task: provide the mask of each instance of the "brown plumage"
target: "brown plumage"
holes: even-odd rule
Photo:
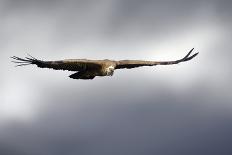
[[[34,64],[41,68],[51,68],[56,70],[60,70],[77,71],[77,72],[69,76],[70,78],[77,79],[92,79],[97,76],[112,76],[114,72],[115,69],[125,69],[125,68],[129,69],[137,67],[145,66],[166,65],[179,64],[177,63],[188,61],[195,57],[198,53],[196,53],[191,56],[190,55],[194,48],[183,58],[178,60],[172,61],[154,61],[132,60],[123,60],[117,61],[105,59],[106,60],[99,60],[77,59],[68,59],[57,61],[45,61],[39,60],[29,55],[31,57],[26,57],[23,59],[15,56],[11,57],[17,61],[11,61],[19,64],[16,66],[22,66],[27,65]]]

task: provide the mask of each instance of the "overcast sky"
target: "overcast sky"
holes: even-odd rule
[[[115,155],[164,155],[183,154],[194,155],[231,154],[232,132],[231,60],[232,20],[232,1],[228,0],[97,0],[56,0],[0,0],[0,55],[1,59],[0,94],[0,154],[23,155]],[[171,66],[144,67],[130,70],[117,70],[112,77],[95,78],[94,80],[73,80],[68,77],[72,72],[57,71],[29,66],[15,68],[9,57],[15,55],[23,58],[28,53],[39,59],[48,60],[57,60],[66,58],[117,59],[174,60],[183,57],[193,46],[200,54],[191,61]]]

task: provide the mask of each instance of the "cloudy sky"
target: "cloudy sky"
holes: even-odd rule
[[[1,59],[0,94],[0,154],[23,155],[74,155],[78,154],[83,155],[152,155],[157,154],[162,155],[185,154],[192,155],[231,154],[232,132],[231,60],[232,20],[232,2],[228,0],[97,0],[39,0],[0,0],[0,55]],[[40,69],[33,66],[15,68],[9,57],[14,55],[22,57],[29,53],[35,57],[45,60],[55,60],[67,58],[114,59],[118,60],[123,59],[171,60],[181,58],[193,47],[200,54],[191,61],[177,65],[169,66],[146,67],[130,70],[117,70],[112,77],[96,78],[91,81],[72,80],[68,78],[69,72]]]

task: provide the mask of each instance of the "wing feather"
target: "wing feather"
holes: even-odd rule
[[[55,61],[47,61],[39,60],[35,58],[31,57],[30,59],[29,57],[21,58],[14,56],[10,58],[12,58],[17,61],[11,61],[13,62],[19,64],[15,66],[22,66],[27,65],[34,64],[41,68],[49,68],[57,70],[61,70],[76,71],[82,71],[88,69],[93,69],[101,67],[99,63],[98,62],[93,60],[79,59],[70,59]]]
[[[168,65],[177,64],[181,62],[189,61],[190,60],[199,54],[197,53],[196,53],[191,56],[190,55],[194,49],[195,48],[191,49],[185,57],[181,59],[173,61],[151,61],[135,60],[124,60],[118,61],[115,69],[122,69],[126,68],[129,69],[138,67],[147,66],[164,65]]]

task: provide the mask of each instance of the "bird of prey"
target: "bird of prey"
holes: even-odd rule
[[[129,69],[137,67],[146,66],[167,65],[177,64],[183,62],[188,61],[195,57],[199,53],[196,53],[190,56],[194,48],[192,48],[184,58],[178,60],[172,61],[155,61],[133,60],[122,60],[118,61],[105,59],[106,60],[99,60],[77,59],[67,59],[55,61],[45,61],[37,59],[29,55],[29,57],[21,58],[15,56],[11,57],[17,61],[11,61],[13,62],[19,64],[15,66],[22,66],[27,65],[34,64],[41,68],[49,68],[57,70],[62,70],[75,71],[76,73],[70,75],[69,77],[73,79],[93,79],[97,76],[112,76],[114,72],[114,70],[119,69]]]

